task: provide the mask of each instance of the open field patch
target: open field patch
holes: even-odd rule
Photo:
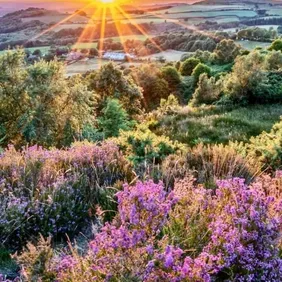
[[[271,43],[267,42],[252,41],[242,40],[238,40],[235,42],[239,44],[243,47],[249,50],[255,49],[257,47],[265,48],[269,46],[270,46]]]

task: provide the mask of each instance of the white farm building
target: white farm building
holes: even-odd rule
[[[128,53],[118,52],[105,52],[102,57],[104,59],[116,61],[123,61],[127,59],[125,58],[134,59],[136,58],[136,56]]]

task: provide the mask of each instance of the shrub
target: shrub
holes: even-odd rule
[[[161,74],[162,78],[163,78],[167,81],[170,88],[175,89],[181,82],[181,78],[177,70],[177,69],[172,66],[168,66],[161,69]]]
[[[215,183],[218,179],[222,179],[234,177],[240,177],[244,178],[249,182],[254,179],[255,176],[261,173],[261,166],[253,156],[251,155],[242,156],[232,147],[221,145],[209,145],[205,146],[200,144],[189,150],[187,154],[185,154],[181,157],[175,156],[169,156],[163,163],[163,174],[167,182],[172,184],[175,179],[182,178],[182,180],[185,176],[194,175],[198,183],[203,183],[208,187],[214,187]]]
[[[261,83],[265,82],[265,74],[262,69],[264,61],[264,57],[259,51],[254,51],[249,54],[250,55],[238,57],[235,62],[232,73],[228,74],[225,78],[224,83],[224,91],[227,96],[233,101],[237,103],[252,103],[256,102],[255,98],[256,94],[255,91]]]
[[[157,164],[161,163],[164,158],[169,155],[179,152],[185,148],[180,143],[171,141],[170,139],[164,136],[158,136],[148,129],[146,125],[139,125],[136,130],[130,131],[122,131],[119,138],[113,140],[119,145],[119,146],[124,153],[128,158],[131,161],[136,165],[141,164],[147,165],[148,164]]]
[[[281,121],[273,125],[272,129],[269,133],[263,132],[259,135],[250,139],[250,143],[246,144],[246,148],[247,152],[255,157],[261,162],[265,169],[274,169],[281,168],[282,158],[282,123]]]
[[[131,120],[130,120],[128,115],[124,109],[123,110],[122,106],[117,99],[108,99],[105,107],[102,111],[102,116],[98,119],[98,123],[99,127],[103,133],[105,138],[113,137],[117,137],[119,135],[119,131],[122,130],[126,131],[130,129],[134,124],[135,123]]]
[[[104,281],[104,279],[110,279],[113,281],[138,281],[145,275],[146,265],[151,257],[153,248],[150,244],[154,237],[158,234],[165,223],[169,211],[176,201],[172,193],[166,193],[163,188],[162,184],[155,184],[151,181],[143,183],[139,182],[133,186],[125,186],[123,191],[117,193],[119,208],[119,215],[117,219],[117,224],[106,224],[90,244],[90,249],[88,255],[82,260],[69,268],[59,269],[58,281],[93,281],[94,276],[97,281]],[[89,267],[84,268],[85,264]]]
[[[234,61],[237,56],[239,55],[241,47],[232,40],[230,39],[224,39],[218,43],[215,50],[214,49],[215,58],[219,63],[224,64],[230,63]]]
[[[37,244],[28,243],[26,248],[23,253],[19,255],[17,254],[13,256],[16,260],[21,266],[21,278],[25,281],[29,281],[33,282],[40,281],[53,281],[55,278],[55,273],[49,270],[52,268],[51,261],[54,255],[54,252],[51,246],[51,237],[45,240],[41,235]]]
[[[268,49],[271,51],[275,50],[276,51],[282,51],[282,41],[281,39],[277,39],[273,41],[271,45]]]
[[[57,277],[58,282],[75,281],[118,281],[200,281],[258,281],[262,279],[272,282],[278,281],[282,273],[282,261],[279,257],[278,248],[279,231],[281,227],[281,205],[277,205],[276,215],[271,214],[273,200],[261,189],[245,185],[244,179],[234,178],[234,179],[218,181],[215,193],[211,196],[211,191],[198,187],[193,187],[191,181],[180,183],[173,193],[168,194],[164,192],[162,184],[155,184],[151,181],[125,187],[125,191],[118,193],[119,205],[119,215],[114,223],[106,225],[90,244],[90,249],[87,255],[83,257],[67,257],[67,267],[59,267]],[[194,247],[193,242],[197,244],[197,250],[183,248],[190,245]],[[202,228],[195,228],[199,222]],[[163,230],[169,236],[164,236]]]
[[[208,76],[205,72],[204,74],[201,74],[199,78],[198,87],[195,91],[192,97],[191,103],[194,107],[195,106],[202,104],[211,104],[218,100],[222,90],[222,80],[216,81],[214,77],[208,78]]]
[[[67,232],[71,236],[77,233],[95,213],[95,204],[99,204],[104,210],[115,210],[115,205],[111,197],[114,193],[113,189],[109,189],[118,181],[122,181],[128,177],[131,178],[131,171],[127,170],[129,165],[115,144],[107,142],[100,145],[85,143],[76,143],[71,148],[64,150],[46,150],[40,147],[34,147],[26,148],[20,152],[11,147],[4,151],[0,158],[0,219],[0,240],[2,244],[16,248],[23,246],[27,241],[35,238],[40,232],[44,236],[52,235],[56,238],[64,237]]]
[[[206,73],[209,78],[211,75],[211,71],[210,67],[209,67],[206,65],[201,63],[197,65],[193,71],[193,73],[192,74],[195,80],[195,84],[197,84],[199,80],[201,74],[202,74]]]
[[[196,58],[192,57],[193,58],[189,58],[182,63],[182,65],[180,69],[181,75],[186,76],[190,76],[195,68],[200,62],[200,60]]]

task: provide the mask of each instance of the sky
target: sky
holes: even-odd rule
[[[98,1],[96,0],[0,0],[0,17],[8,13],[16,11],[16,10],[25,9],[29,7],[36,7],[45,8],[51,10],[55,10],[69,12],[85,7],[89,3],[93,1]],[[140,3],[146,5],[151,5],[155,3],[161,3],[163,4],[175,2],[180,3],[191,3],[199,0],[127,0],[129,5],[131,1],[135,5]]]

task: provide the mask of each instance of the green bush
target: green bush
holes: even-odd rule
[[[161,163],[164,158],[171,154],[174,154],[180,151],[184,150],[184,146],[177,142],[171,141],[168,137],[162,136],[158,136],[148,129],[147,125],[139,125],[136,130],[130,131],[122,131],[119,137],[113,140],[117,143],[126,156],[136,165],[140,164],[145,162],[149,164],[157,164]]]
[[[282,51],[282,40],[280,39],[276,39],[276,40],[272,42],[272,43],[268,49],[268,50],[273,51],[273,50],[278,51]]]
[[[192,105],[195,106],[203,104],[211,104],[218,100],[222,90],[222,84],[221,80],[217,81],[217,83],[214,77],[208,78],[208,76],[206,73],[202,73],[199,78],[198,87],[194,93],[191,102]]]
[[[261,162],[265,169],[270,169],[274,170],[277,169],[281,169],[282,165],[282,120],[274,125],[272,129],[269,133],[265,132],[262,133],[258,136],[250,139],[250,143],[246,145],[246,151],[253,155],[255,157]]]
[[[122,106],[117,99],[108,99],[105,107],[102,111],[101,117],[98,120],[98,124],[99,128],[102,132],[105,138],[113,137],[117,137],[119,135],[119,131],[121,130],[125,131],[131,129],[135,122],[129,119],[129,117],[125,110],[122,107]]]
[[[181,75],[186,76],[190,76],[195,68],[199,63],[201,63],[199,59],[192,57],[193,58],[189,58],[183,62],[181,67],[180,69]]]
[[[161,77],[168,83],[169,87],[169,88],[172,92],[175,91],[180,84],[181,82],[181,78],[176,68],[175,68],[171,66],[166,66],[161,69]]]
[[[204,64],[201,63],[197,65],[193,71],[192,74],[195,80],[196,85],[197,84],[199,80],[201,74],[202,74],[206,73],[209,78],[211,75],[211,68]]]

